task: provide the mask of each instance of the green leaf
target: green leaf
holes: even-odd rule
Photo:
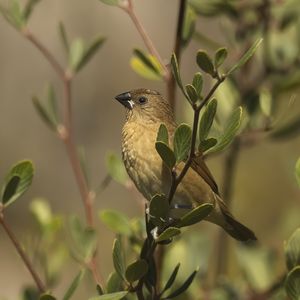
[[[240,68],[253,56],[257,49],[260,45],[263,39],[258,39],[246,52],[236,64],[228,71],[227,76],[231,74],[235,71]]]
[[[193,272],[182,285],[182,286],[177,289],[169,295],[167,297],[161,298],[164,299],[171,299],[176,297],[186,291],[189,287],[193,281],[198,271],[197,270]]]
[[[22,8],[20,2],[17,0],[13,0],[9,9],[9,13],[11,21],[11,24],[18,29],[22,29],[25,25],[26,24],[26,20],[23,14]]]
[[[215,76],[215,71],[213,63],[211,59],[208,55],[207,52],[203,51],[204,50],[199,50],[197,53],[196,60],[199,67],[205,72],[211,75],[211,76]]]
[[[171,275],[165,285],[162,291],[161,290],[161,295],[167,290],[172,287],[173,283],[174,283],[178,273],[178,271],[180,267],[180,263],[178,263],[174,269]]]
[[[14,165],[6,176],[3,184],[1,194],[1,198],[2,204],[6,207],[15,201],[26,192],[30,185],[31,185],[34,173],[33,165],[31,161],[26,160],[18,162],[16,165]]]
[[[222,135],[219,137],[218,142],[216,145],[208,150],[207,153],[214,153],[222,150],[228,146],[233,140],[239,129],[241,124],[242,112],[242,108],[238,107],[232,114],[229,119]]]
[[[99,284],[97,284],[96,287],[96,289],[99,295],[103,295],[104,294],[102,286]]]
[[[123,256],[122,251],[121,243],[119,238],[117,238],[114,240],[113,247],[113,261],[114,267],[118,275],[124,280],[125,280],[125,265]]]
[[[67,300],[71,299],[71,298],[79,285],[83,278],[85,273],[85,270],[83,269],[79,271],[79,272],[73,280],[71,284],[66,292],[63,297],[63,300]]]
[[[156,242],[160,242],[166,240],[167,240],[176,236],[180,234],[181,233],[180,229],[173,227],[169,227],[164,231],[157,237]]]
[[[104,37],[98,36],[100,37],[96,37],[87,47],[84,51],[84,52],[81,58],[76,67],[76,70],[77,72],[81,70],[93,57],[97,52],[101,46],[102,46],[106,39]]]
[[[30,17],[32,13],[34,8],[41,0],[28,0],[24,8],[23,15],[24,18],[27,22]]]
[[[113,6],[118,6],[120,1],[121,0],[99,0],[105,4]]]
[[[109,275],[106,286],[107,293],[111,293],[118,292],[121,290],[122,286],[122,278],[115,272],[113,272]]]
[[[69,66],[72,71],[76,72],[78,69],[79,65],[80,65],[85,53],[85,47],[84,43],[82,39],[77,38],[72,42],[70,46],[69,57]]]
[[[290,270],[297,266],[298,265],[300,265],[300,228],[298,228],[292,235],[286,243],[285,241],[285,250],[286,262],[288,270]]]
[[[152,223],[157,226],[159,226],[166,221],[169,211],[169,203],[165,195],[161,194],[157,194],[152,197],[152,198],[149,204],[149,212],[151,219]]]
[[[259,97],[259,102],[261,110],[264,114],[265,116],[270,117],[272,112],[272,107],[273,101],[272,96],[270,91],[266,89],[262,89],[260,92]]]
[[[180,72],[177,59],[175,53],[173,53],[171,57],[171,69],[174,77],[177,83],[177,84],[186,98],[189,99],[188,95],[183,86],[180,74]]]
[[[190,84],[187,84],[185,87],[190,100],[192,103],[196,103],[198,99],[199,99],[198,94],[194,86]]]
[[[43,227],[43,228],[48,226],[51,222],[53,217],[52,214],[50,206],[48,202],[44,200],[40,199],[34,199],[30,204],[30,211],[33,215],[40,226]]]
[[[22,300],[34,300],[39,299],[40,292],[35,288],[31,286],[29,286],[25,287],[22,291]]]
[[[120,292],[112,293],[94,297],[93,297],[88,300],[119,300],[124,298],[128,293],[128,291],[122,291]]]
[[[300,298],[300,266],[297,266],[289,272],[286,278],[285,285],[285,287],[287,294],[291,300],[299,300]]]
[[[189,5],[188,6],[187,4],[184,18],[184,22],[182,32],[181,42],[183,47],[187,46],[191,39],[195,30],[195,25],[197,16],[193,8]]]
[[[203,78],[201,73],[199,72],[197,72],[194,76],[192,84],[194,87],[196,91],[199,98],[201,99],[201,95],[203,86]]]
[[[131,59],[130,64],[133,70],[141,76],[151,80],[161,80],[162,78],[162,68],[156,57],[153,56],[149,54],[144,53],[142,50],[138,49],[134,49],[134,54],[135,56]]]
[[[220,67],[224,62],[227,57],[228,53],[226,48],[220,48],[216,51],[214,59],[214,65],[216,69]]]
[[[68,37],[66,32],[64,24],[61,22],[59,22],[59,33],[61,42],[67,54],[68,53],[69,53],[70,48],[69,43]]]
[[[159,128],[156,140],[158,142],[162,142],[166,144],[167,145],[169,145],[169,142],[168,131],[165,124],[161,124]]]
[[[199,143],[199,148],[198,146],[199,151],[203,153],[207,151],[211,148],[214,147],[217,143],[218,142],[217,139],[213,138],[209,138],[205,140],[204,140]]]
[[[171,169],[175,166],[176,160],[174,153],[169,147],[169,146],[162,142],[156,142],[155,145],[156,150],[165,164]]]
[[[295,171],[296,179],[298,183],[298,184],[300,188],[300,157],[297,161],[295,168]]]
[[[55,300],[57,299],[53,296],[49,294],[42,294],[39,298],[39,300]]]
[[[52,85],[49,85],[47,89],[47,93],[48,107],[47,111],[49,116],[51,120],[51,123],[55,125],[56,128],[58,124],[58,116],[57,101],[54,88]]]
[[[178,162],[182,161],[186,159],[190,150],[192,133],[191,128],[186,124],[181,124],[176,128],[174,136],[174,153],[176,158],[176,162]]]
[[[32,99],[33,104],[37,112],[41,118],[49,128],[55,131],[57,130],[57,125],[53,119],[49,112],[41,103],[39,99],[35,96]]]
[[[206,106],[205,110],[201,118],[199,125],[199,136],[200,142],[206,140],[214,120],[216,114],[217,108],[217,104],[218,104],[216,99],[212,99]]]
[[[106,155],[106,168],[110,176],[117,182],[121,184],[125,184],[127,182],[128,178],[127,173],[125,169],[124,165],[121,159],[116,154],[112,152],[108,152]]]
[[[99,216],[102,222],[110,229],[116,233],[121,234],[128,236],[132,235],[131,234],[131,229],[129,219],[123,214],[119,212],[112,210],[104,210],[100,212],[99,211]]]
[[[278,129],[277,129],[271,134],[271,138],[276,139],[285,139],[294,137],[299,135],[300,129],[300,116],[298,116],[295,118],[287,124]]]
[[[125,273],[125,276],[128,281],[128,282],[132,283],[142,278],[147,274],[148,270],[148,266],[147,262],[143,259],[139,259],[141,260],[138,260],[128,266]]]
[[[214,207],[213,205],[209,203],[205,203],[197,207],[183,216],[180,220],[176,225],[176,226],[181,227],[190,226],[199,222],[206,218],[211,212],[212,211]]]
[[[80,220],[77,216],[72,216],[69,220],[69,224],[70,232],[72,239],[75,245],[75,248],[80,256],[82,260],[88,261],[93,255],[96,248],[97,242],[97,236],[95,230],[89,227],[87,227],[83,226]]]

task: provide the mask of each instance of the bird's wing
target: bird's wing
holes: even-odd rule
[[[202,155],[197,155],[193,160],[191,166],[194,171],[198,173],[211,188],[215,193],[219,195],[218,187],[210,171],[204,161],[202,157]]]

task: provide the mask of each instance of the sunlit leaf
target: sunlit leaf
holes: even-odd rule
[[[218,142],[217,139],[213,138],[210,138],[200,141],[198,149],[199,149],[199,151],[203,153],[207,151],[211,148],[215,146],[217,143]]]
[[[165,124],[161,124],[159,128],[156,140],[158,142],[162,142],[166,144],[167,145],[169,145],[169,142],[168,131]]]
[[[206,106],[206,107],[202,116],[200,120],[199,127],[199,136],[200,142],[206,140],[214,120],[217,109],[217,104],[218,104],[216,99],[212,99]]]
[[[156,238],[156,242],[160,242],[166,240],[167,240],[176,236],[180,234],[181,233],[180,229],[173,227],[169,227],[164,231]]]
[[[162,142],[156,142],[155,145],[156,150],[165,164],[171,169],[173,168],[176,162],[176,159],[174,153],[169,147],[168,145]]]
[[[123,292],[118,292],[114,293],[106,294],[103,295],[90,298],[89,300],[119,300],[124,298],[128,293],[128,291],[121,291]]]
[[[128,179],[127,173],[125,169],[124,165],[121,159],[115,153],[111,152],[110,152],[106,154],[106,167],[109,174],[115,181],[121,184],[125,184]]]
[[[265,89],[263,89],[260,91],[259,100],[261,110],[264,114],[265,116],[270,117],[272,112],[272,96],[269,90]]]
[[[120,2],[120,0],[99,0],[105,4],[113,6],[118,6]]]
[[[177,163],[186,159],[190,150],[192,133],[191,128],[186,124],[181,124],[176,128],[174,136],[174,152],[176,159]]]
[[[83,58],[85,50],[85,46],[83,40],[78,38],[72,42],[70,46],[69,57],[69,67],[70,67],[72,71],[77,71],[78,67],[80,64]]]
[[[128,266],[125,273],[125,276],[128,281],[128,282],[132,283],[142,278],[146,274],[148,270],[148,266],[147,262],[143,259],[139,259],[141,260],[138,260]]]
[[[30,204],[30,211],[33,215],[37,221],[42,227],[46,227],[47,226],[51,223],[52,219],[52,214],[50,206],[48,202],[42,199],[34,199]]]
[[[180,220],[176,225],[176,226],[181,227],[190,226],[199,222],[206,218],[211,212],[214,206],[208,202],[197,207],[183,216]]]
[[[263,39],[258,39],[246,52],[236,64],[228,71],[227,75],[229,75],[235,71],[240,68],[245,64],[246,64],[249,59],[253,56],[257,49],[260,45],[262,43]]]
[[[1,196],[1,200],[4,207],[7,207],[25,193],[31,184],[33,178],[34,172],[33,165],[31,161],[25,160],[19,162],[15,165],[14,165],[6,176],[2,187]]]
[[[171,57],[171,69],[174,77],[177,83],[177,84],[187,99],[189,99],[189,98],[183,86],[180,73],[178,62],[176,56],[174,52]]]
[[[197,53],[196,60],[199,67],[205,72],[213,76],[215,75],[215,71],[213,63],[211,59],[208,55],[207,52],[203,51],[204,50],[199,50]]]
[[[123,214],[119,212],[112,210],[104,210],[99,212],[99,216],[102,222],[109,228],[116,233],[121,234],[123,234],[127,236],[131,235],[131,229],[129,219]]]
[[[113,262],[115,270],[120,277],[124,280],[125,280],[125,265],[123,256],[121,243],[119,238],[118,238],[114,240],[113,247]]]
[[[235,110],[234,110],[228,121],[226,125],[223,133],[218,139],[218,143],[213,147],[208,150],[207,153],[212,153],[220,151],[227,147],[233,140],[239,129],[241,124],[242,114],[242,109],[243,108],[239,107]]]
[[[300,298],[300,266],[296,266],[298,267],[293,268],[288,274],[286,278],[285,285],[285,287],[287,294],[291,300],[299,300]]]
[[[71,283],[69,287],[63,297],[63,300],[68,300],[72,297],[76,290],[83,278],[85,273],[84,269],[83,269],[79,271],[79,272],[75,277]]]
[[[300,265],[300,228],[298,228],[292,235],[286,243],[285,241],[285,249],[286,263],[289,270],[290,270],[298,265]]]

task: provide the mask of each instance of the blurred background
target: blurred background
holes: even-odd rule
[[[67,62],[58,35],[58,22],[62,20],[71,39],[78,37],[88,40],[99,34],[107,37],[107,41],[91,62],[76,77],[73,84],[73,119],[77,144],[85,148],[92,186],[96,186],[106,177],[105,156],[108,150],[120,154],[121,129],[125,119],[125,110],[113,99],[116,94],[140,87],[155,89],[165,94],[165,84],[160,81],[151,81],[142,78],[132,70],[129,63],[134,47],[146,49],[129,17],[121,10],[104,4],[99,1],[43,0],[36,8],[30,20],[29,26],[36,36],[52,51],[62,64]],[[48,200],[54,212],[66,216],[76,214],[84,217],[82,204],[64,147],[58,138],[41,121],[34,108],[31,100],[33,95],[43,96],[47,83],[51,82],[55,87],[58,99],[62,94],[61,84],[53,70],[37,50],[1,17],[0,19],[0,127],[1,153],[0,178],[4,177],[13,163],[26,158],[34,161],[35,171],[33,185],[17,205],[12,205],[6,213],[6,219],[25,245],[31,241],[25,237],[34,230],[34,222],[28,208],[32,198],[42,197]],[[254,146],[245,147],[241,152],[236,170],[233,193],[232,210],[237,217],[255,231],[262,248],[271,248],[281,257],[276,268],[284,270],[283,243],[300,223],[300,191],[294,176],[294,166],[300,154],[300,140],[298,135],[290,138],[275,140],[265,138]],[[140,0],[134,2],[136,11],[161,55],[167,62],[173,49],[179,1]],[[31,283],[31,279],[4,232],[0,229],[0,299],[17,299],[23,286]],[[96,211],[109,208],[116,209],[131,217],[142,216],[142,207],[136,200],[137,196],[121,185],[113,181],[97,198],[95,205]],[[195,29],[203,33],[218,44],[232,48],[226,36],[230,34],[231,25],[226,16],[209,17],[198,16]],[[299,116],[300,108],[297,87],[282,94],[277,100],[278,125]],[[98,219],[100,264],[105,278],[112,269],[111,248],[114,235]],[[181,63],[182,77],[188,83],[196,70],[195,57],[198,48],[211,49],[202,41],[193,39],[183,52]],[[227,151],[209,158],[207,162],[218,183],[222,182],[223,162]],[[176,113],[179,121],[191,122],[191,117],[182,95],[178,92]],[[216,234],[214,225],[205,224],[199,226],[205,233],[207,241],[211,241]],[[293,37],[285,33],[283,42],[288,50],[292,48]],[[68,274],[77,267],[70,262],[64,273]],[[260,68],[261,60],[257,60],[255,67]],[[62,276],[62,285],[69,278]],[[200,249],[198,260],[203,261]],[[288,103],[294,98],[292,106]],[[222,89],[218,95],[222,96]]]

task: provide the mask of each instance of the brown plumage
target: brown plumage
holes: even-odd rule
[[[158,130],[161,123],[165,124],[169,132],[170,142],[172,141],[176,126],[173,113],[168,103],[158,92],[145,89],[139,89],[117,95],[116,99],[126,107],[126,121],[122,131],[122,155],[126,170],[138,189],[149,202],[154,194],[163,192],[167,195],[169,191],[171,180],[170,173],[162,161],[155,148],[155,143]],[[196,157],[182,181],[178,186],[172,202],[174,209],[171,210],[170,216],[174,218],[179,217],[186,213],[188,207],[193,208],[204,203],[215,203],[215,208],[206,220],[216,224],[220,226],[234,238],[241,241],[256,240],[254,233],[236,220],[228,210],[225,204],[220,197],[217,185],[212,175],[200,155]],[[184,163],[180,163],[177,167],[177,173],[183,168]]]

